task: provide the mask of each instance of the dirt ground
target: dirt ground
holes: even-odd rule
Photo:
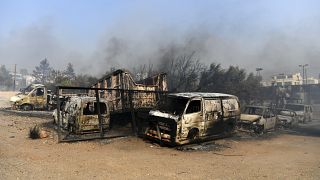
[[[202,144],[185,146],[177,150],[177,148],[161,147],[156,144],[133,137],[129,137],[106,140],[83,141],[72,143],[57,143],[57,138],[52,126],[52,120],[47,118],[20,116],[0,111],[0,179],[151,179],[271,179],[320,179],[320,120],[314,120],[310,123],[302,125],[295,130],[280,130],[258,137],[254,137],[243,134],[237,134],[232,137]],[[32,140],[28,138],[29,128],[36,124],[42,126],[50,131],[50,137],[43,139]],[[0,92],[0,107],[8,106],[8,97],[13,93],[7,93]]]

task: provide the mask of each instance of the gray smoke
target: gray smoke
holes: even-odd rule
[[[64,69],[69,61],[74,64],[77,69],[81,67],[86,63],[83,63],[85,56],[80,53],[82,52],[75,51],[56,35],[53,27],[50,22],[45,22],[41,21],[41,22],[17,29],[11,31],[8,36],[0,36],[0,64],[4,64],[8,69],[13,70],[14,64],[17,64],[17,68],[20,69],[25,68],[31,73],[35,66],[39,65],[40,61],[46,58],[48,59],[51,66],[58,69]],[[79,67],[78,61],[81,65]]]
[[[220,63],[225,67],[231,65],[235,65],[246,69],[250,72],[254,72],[257,67],[263,68],[262,74],[267,78],[274,74],[285,73],[293,73],[300,72],[299,64],[309,64],[308,70],[308,74],[317,77],[320,72],[320,38],[313,39],[309,39],[307,33],[303,34],[289,35],[280,31],[275,31],[262,37],[256,39],[252,39],[240,37],[234,37],[230,38],[219,35],[220,34],[203,30],[201,31],[193,31],[185,32],[174,37],[170,37],[160,32],[150,32],[144,37],[139,36],[139,39],[132,39],[133,35],[128,39],[120,34],[107,39],[105,45],[104,58],[100,60],[102,67],[104,67],[131,68],[140,64],[159,64],[164,54],[174,48],[177,55],[195,51],[197,56],[204,64],[208,65],[213,62]],[[105,72],[104,68],[101,72]]]
[[[211,63],[220,63],[226,68],[231,65],[247,69],[248,72],[255,72],[256,66],[264,69],[261,73],[266,79],[275,74],[300,72],[299,64],[309,64],[308,74],[317,77],[320,72],[320,12],[312,8],[310,14],[304,16],[304,12],[297,7],[297,12],[293,13],[292,22],[286,22],[281,18],[282,8],[286,7],[285,3],[278,6],[273,3],[268,4],[268,1],[249,1],[242,6],[243,1],[233,1],[226,3],[219,2],[211,3],[206,9],[200,8],[195,4],[198,10],[185,10],[177,12],[169,12],[164,15],[162,11],[152,12],[154,8],[152,3],[147,3],[146,7],[140,9],[141,3],[137,4],[130,12],[123,12],[122,16],[115,18],[113,24],[108,24],[103,34],[87,35],[86,39],[93,37],[99,40],[89,49],[82,45],[87,43],[79,37],[70,43],[65,37],[68,33],[59,32],[52,21],[43,21],[27,26],[15,29],[7,36],[0,36],[0,56],[1,64],[13,67],[13,64],[18,64],[18,68],[28,68],[30,72],[42,59],[47,58],[54,68],[63,69],[69,61],[73,63],[77,73],[87,73],[93,75],[100,76],[111,68],[122,68],[131,69],[143,64],[152,64],[158,66],[166,53],[173,51],[178,55],[195,52],[195,56],[207,65]],[[179,18],[187,22],[173,21],[169,22],[165,19],[177,13],[182,13]],[[304,10],[308,10],[313,5],[305,5]],[[275,14],[270,14],[276,6]],[[181,5],[178,1],[174,5]],[[162,19],[163,15],[167,17]]]

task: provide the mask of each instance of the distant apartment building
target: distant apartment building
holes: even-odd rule
[[[319,79],[314,78],[312,77],[311,77],[307,79],[307,84],[319,84]]]
[[[299,85],[303,85],[303,79],[300,73],[296,73],[294,74],[282,74],[274,75],[272,76],[270,81],[263,81],[262,84],[264,86],[284,86]],[[315,78],[311,77],[309,77],[305,83],[310,84],[319,84],[319,80]]]
[[[298,85],[302,85],[303,83],[303,79],[300,73],[295,73],[297,74],[281,74],[275,75],[271,77],[271,86],[281,86]]]

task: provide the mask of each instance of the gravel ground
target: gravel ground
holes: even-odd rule
[[[280,130],[255,137],[239,133],[233,137],[194,145],[190,145],[178,148],[160,147],[157,144],[133,137],[129,137],[105,140],[86,141],[71,143],[57,143],[57,138],[52,125],[52,120],[45,117],[39,117],[19,116],[0,111],[0,169],[1,179],[151,179],[271,179],[320,179],[320,121],[316,120],[310,123],[302,125],[298,128],[293,130]],[[33,140],[28,138],[29,128],[37,124],[50,133],[48,138]],[[7,105],[8,93],[0,93],[0,105]]]

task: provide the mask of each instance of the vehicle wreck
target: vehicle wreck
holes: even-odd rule
[[[52,98],[53,97],[50,92],[45,85],[39,84],[32,84],[27,87],[23,89],[21,89],[19,93],[14,96],[10,98],[11,106],[12,104],[12,109],[16,109],[20,110],[29,111],[35,109],[47,110],[48,109],[53,109],[54,104]]]
[[[177,145],[190,143],[201,140],[217,137],[221,137],[232,133],[236,124],[240,117],[240,105],[237,97],[229,94],[213,93],[175,93],[168,95],[167,99],[161,102],[156,109],[149,112],[149,126],[145,133],[148,138],[159,140],[162,143],[173,145]]]
[[[60,122],[59,126],[63,129],[68,131],[69,133],[76,134],[82,134],[90,132],[99,131],[100,129],[99,117],[98,112],[98,108],[100,108],[101,117],[102,121],[102,128],[105,130],[109,128],[110,120],[110,114],[109,107],[106,101],[102,99],[99,102],[99,106],[95,97],[81,96],[72,96],[74,97],[69,97],[61,104],[59,113],[60,115]],[[54,123],[58,123],[58,112],[56,108],[53,113]]]
[[[260,134],[268,130],[274,129],[276,125],[276,117],[273,113],[269,107],[261,106],[246,106],[244,111],[245,112],[241,114],[240,121],[238,122],[238,126],[239,130],[253,132],[255,133]]]
[[[276,109],[277,123],[279,126],[287,128],[295,126],[297,126],[299,121],[299,117],[297,115],[295,111],[287,109]]]
[[[312,107],[311,105],[302,104],[292,103],[287,103],[289,104],[285,104],[285,109],[289,109],[295,111],[298,117],[299,121],[299,122],[304,123],[312,121],[313,116]]]

